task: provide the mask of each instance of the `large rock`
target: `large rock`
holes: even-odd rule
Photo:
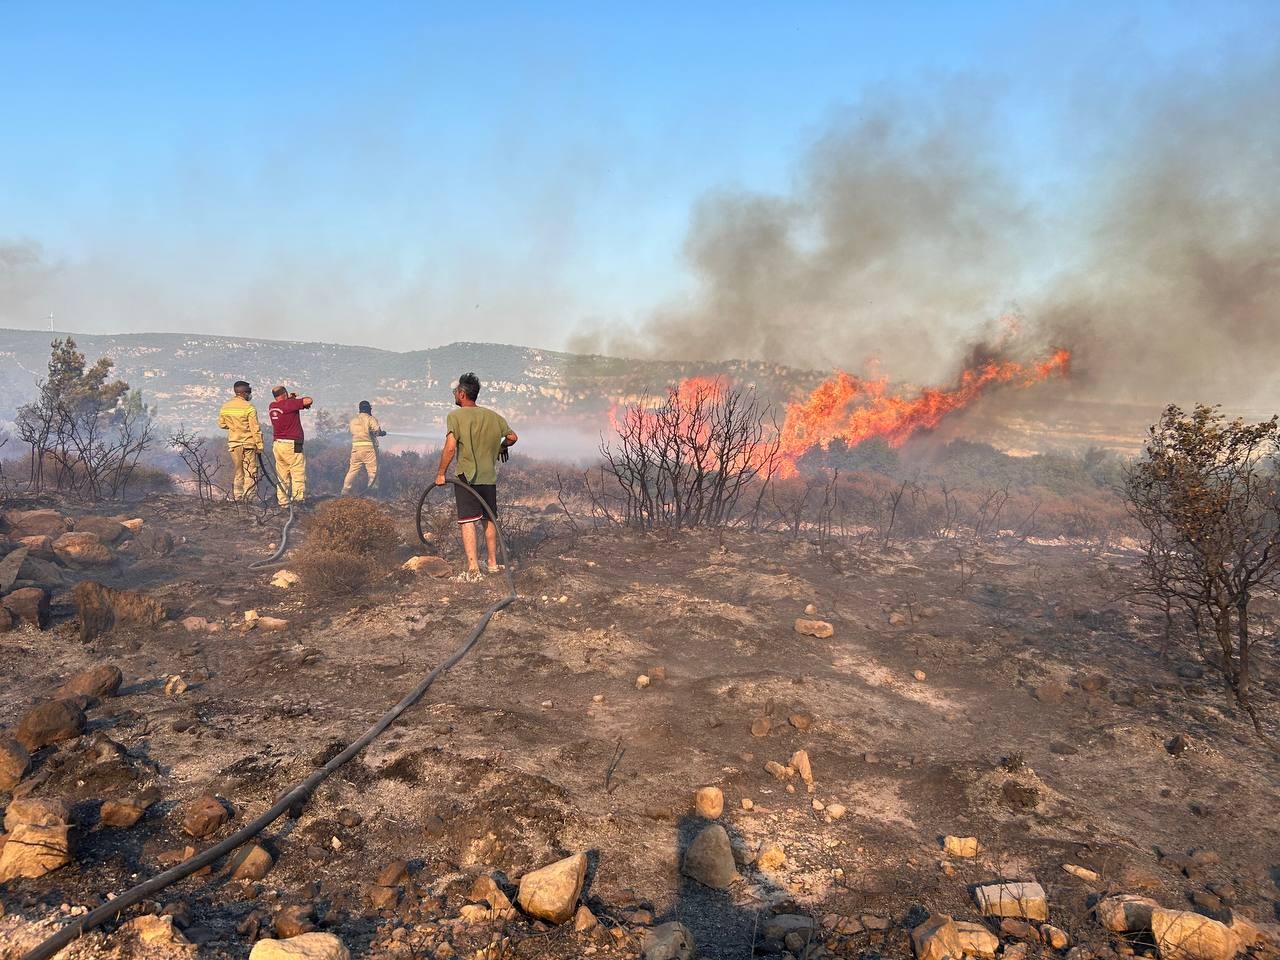
[[[52,562],[56,560],[56,555],[52,548],[53,539],[48,536],[40,535],[38,536],[30,536],[21,538],[18,542],[27,549],[29,556],[45,561]]]
[[[8,592],[17,578],[29,551],[27,547],[21,546],[6,554],[0,561],[0,595]]]
[[[350,960],[350,952],[338,937],[332,934],[317,932],[307,932],[286,940],[266,939],[259,940],[250,952],[250,960]]]
[[[274,858],[266,849],[254,842],[241,848],[232,855],[228,864],[228,870],[234,880],[251,881],[261,880],[269,871],[274,863]]]
[[[68,565],[86,567],[107,566],[115,561],[115,554],[96,534],[85,532],[70,532],[62,535],[53,542],[53,549],[58,558]]]
[[[1103,898],[1096,904],[1094,909],[1099,922],[1109,931],[1116,933],[1140,932],[1150,929],[1152,912],[1160,906],[1155,900],[1147,897],[1129,894],[1121,894]]]
[[[14,831],[20,826],[55,826],[68,825],[70,821],[70,809],[66,802],[57,798],[46,798],[27,796],[12,799],[5,811],[4,826],[5,831]]]
[[[104,545],[112,545],[129,535],[130,531],[119,521],[99,516],[88,515],[74,520],[74,531],[78,533],[84,532],[91,533],[97,536]]]
[[[198,839],[210,836],[228,822],[230,815],[224,804],[214,794],[206,793],[191,801],[184,809],[181,820],[181,827],[185,833]]]
[[[723,792],[719,787],[710,786],[699,788],[695,793],[695,809],[700,816],[711,820],[718,819],[723,812],[724,802]]]
[[[57,689],[56,696],[63,698],[70,698],[78,696],[100,699],[115,697],[123,680],[122,671],[114,665],[104,663],[79,671]]]
[[[50,615],[49,595],[43,588],[31,586],[19,588],[4,596],[0,603],[18,620],[42,629],[48,624]],[[32,558],[28,557],[25,565],[31,562]]]
[[[81,640],[86,641],[111,630],[116,626],[152,626],[164,620],[166,615],[163,605],[157,600],[138,591],[114,589],[93,581],[86,580],[76,584],[71,596],[81,620]]]
[[[963,950],[957,925],[950,916],[943,914],[933,914],[913,929],[911,933],[912,942],[917,960],[962,960]]]
[[[39,878],[69,863],[71,859],[69,840],[70,827],[65,824],[50,826],[39,826],[31,824],[20,824],[7,835],[5,844],[0,849],[0,884],[19,878]]]
[[[418,574],[434,578],[441,579],[449,577],[452,571],[448,562],[440,557],[419,555],[410,558],[401,566],[405,569]]]
[[[56,699],[41,703],[26,712],[20,720],[16,733],[17,738],[28,750],[33,752],[47,745],[77,737],[84,731],[85,716],[79,708],[67,700]]]
[[[47,509],[24,511],[9,511],[4,515],[9,527],[9,535],[13,540],[33,536],[47,536],[54,540],[70,530],[71,526],[67,519],[55,510]]]
[[[564,923],[572,917],[584,882],[587,866],[587,855],[579,853],[523,875],[520,880],[517,898],[520,907],[530,915],[554,924]]]
[[[159,792],[152,788],[136,795],[117,799],[110,799],[103,802],[100,808],[99,817],[100,824],[107,827],[124,828],[132,827],[144,816],[146,812],[159,798]]]
[[[973,893],[978,906],[984,916],[993,917],[1010,917],[1041,921],[1048,920],[1048,906],[1045,892],[1037,882],[1009,882],[978,886]]]
[[[727,889],[738,876],[731,843],[725,828],[716,822],[707,826],[697,835],[686,850],[681,868],[682,873],[705,886],[715,889]]]
[[[0,791],[11,791],[27,773],[30,768],[30,758],[27,749],[19,742],[13,738],[0,736]]]
[[[826,621],[804,618],[796,618],[794,626],[795,632],[800,634],[822,639],[831,638],[834,632],[832,625]]]
[[[955,921],[956,934],[963,952],[967,956],[978,957],[987,960],[994,957],[1000,945],[999,938],[982,924],[962,921]]]
[[[1157,907],[1151,912],[1151,929],[1162,960],[1230,960],[1240,951],[1240,944],[1235,934],[1223,923],[1190,911],[1168,910]]]
[[[136,937],[139,944],[147,946],[171,946],[184,947],[189,945],[189,941],[174,925],[172,916],[161,916],[153,914],[144,914],[129,921],[120,927],[120,933]]]
[[[641,947],[643,960],[693,960],[695,947],[693,935],[685,925],[677,921],[671,921],[645,931]]]

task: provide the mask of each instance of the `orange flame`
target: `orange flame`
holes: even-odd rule
[[[892,447],[900,447],[914,432],[935,428],[948,415],[967,406],[993,385],[1012,385],[1023,388],[1069,372],[1070,350],[1058,349],[1045,359],[1028,364],[1011,361],[991,361],[963,371],[957,383],[949,388],[928,387],[914,396],[892,393],[886,378],[865,380],[840,371],[817,387],[808,398],[788,405],[781,433],[784,473],[794,473],[796,460],[816,445],[824,449],[836,438],[851,446],[876,437],[884,438]]]

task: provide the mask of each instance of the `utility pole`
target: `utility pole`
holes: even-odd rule
[[[54,315],[52,311],[48,313],[49,331],[51,335],[54,333]]]

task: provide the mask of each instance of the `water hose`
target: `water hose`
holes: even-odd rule
[[[279,544],[276,550],[270,557],[252,562],[247,567],[252,570],[263,569],[279,563],[287,548],[289,533],[296,519],[295,507],[289,491],[285,489],[278,475],[274,474],[267,466],[263,451],[257,451],[257,458],[262,475],[267,477],[278,492],[288,498],[288,514],[280,536]],[[427,493],[432,488],[428,486]]]
[[[322,767],[283,794],[262,814],[210,848],[134,887],[70,923],[25,954],[23,960],[46,960],[88,931],[114,919],[127,909],[213,863],[255,837],[283,815],[292,811],[295,817],[316,788],[385,731],[406,711],[420,700],[438,677],[453,667],[472,650],[496,613],[514,602],[517,596],[506,543],[494,512],[472,487],[459,479],[448,481],[469,492],[481,505],[489,521],[494,523],[507,593],[487,608],[463,641],[450,656],[427,674],[402,700],[381,716],[375,724]],[[434,484],[426,488],[418,504],[417,522],[421,538],[422,511]]]

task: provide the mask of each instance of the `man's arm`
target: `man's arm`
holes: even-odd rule
[[[264,443],[262,434],[256,413],[256,409],[250,408],[248,415],[248,422],[251,436],[256,449],[260,452],[264,450]]]
[[[455,435],[451,432],[447,435],[438,470],[435,482],[437,486],[443,486],[446,482],[446,471],[455,454],[457,446]]]

